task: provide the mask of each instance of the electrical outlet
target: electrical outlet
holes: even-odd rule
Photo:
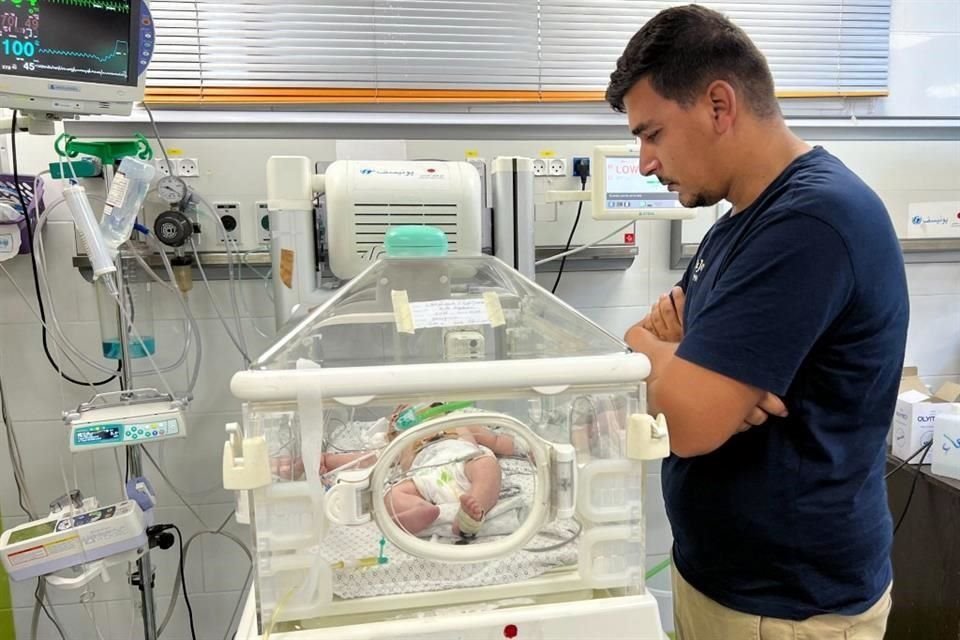
[[[158,158],[154,160],[155,167],[160,177],[166,177],[171,175],[171,167],[164,158]]]
[[[232,246],[240,245],[241,239],[241,222],[239,213],[240,207],[240,202],[214,202],[213,205],[221,221],[226,232],[226,237],[230,242]],[[221,245],[225,243],[222,232],[218,229],[216,233],[217,242]]]
[[[566,159],[560,158],[551,158],[548,163],[548,175],[561,177],[567,175],[567,163]]]
[[[547,159],[538,158],[533,160],[533,172],[534,176],[538,177],[547,176]]]
[[[258,236],[258,242],[263,248],[271,245],[271,237],[268,210],[268,205],[266,201],[258,201],[255,203],[256,215],[256,221]]]
[[[174,165],[175,172],[174,175],[181,177],[196,177],[200,175],[198,160],[194,158],[179,158],[171,161]]]
[[[582,171],[584,177],[590,177],[590,158],[586,157],[573,157],[573,175],[580,177],[580,171]]]

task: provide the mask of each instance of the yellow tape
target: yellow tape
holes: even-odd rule
[[[412,314],[407,293],[405,290],[392,290],[391,295],[396,326],[399,333],[413,334],[415,332]]]
[[[465,151],[465,157],[469,159],[475,158],[479,157],[479,154],[477,150],[473,149],[470,149]]]
[[[542,150],[539,154],[541,158],[552,158],[556,155],[554,151],[552,150]]]
[[[484,300],[489,320],[493,327],[503,326],[505,323],[505,318],[502,307],[499,300],[499,296],[495,292],[489,291],[484,293]]]
[[[295,251],[285,248],[281,249],[280,270],[280,275],[281,281],[288,289],[292,289],[292,285],[295,259]]]

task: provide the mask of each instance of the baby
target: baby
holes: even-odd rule
[[[454,535],[469,538],[476,536],[488,512],[497,502],[501,487],[502,472],[496,457],[515,455],[520,452],[513,438],[482,426],[471,426],[437,433],[414,443],[401,454],[398,464],[407,477],[387,490],[384,500],[392,519],[408,533],[416,535],[430,527],[439,517],[441,504],[459,502],[459,510],[452,527]],[[323,454],[320,473],[325,474],[370,454],[366,452]],[[400,406],[390,419],[388,434],[390,441],[398,435],[397,419],[408,407]],[[372,456],[355,466],[370,466],[376,461]]]

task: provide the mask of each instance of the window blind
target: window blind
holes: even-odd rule
[[[663,0],[326,0],[274,1],[154,0],[150,3],[157,30],[157,48],[146,78],[150,102],[265,103],[440,101],[552,101],[601,99],[610,73],[629,38],[655,13],[677,3]],[[887,81],[890,0],[701,0],[701,4],[720,10],[747,31],[767,57],[780,95],[884,95]]]

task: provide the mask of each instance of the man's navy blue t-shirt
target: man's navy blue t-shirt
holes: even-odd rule
[[[892,579],[890,556],[892,533],[884,480],[885,440],[892,418],[903,361],[908,317],[908,295],[901,251],[889,216],[878,196],[835,157],[818,147],[795,159],[746,210],[721,217],[705,238],[681,282],[686,294],[685,334],[676,353],[680,358],[781,397],[790,414],[736,435],[710,454],[684,459],[672,456],[663,462],[662,479],[667,512],[673,530],[675,566],[693,587],[726,607],[754,615],[799,620],[823,613],[860,614],[880,598]]]

